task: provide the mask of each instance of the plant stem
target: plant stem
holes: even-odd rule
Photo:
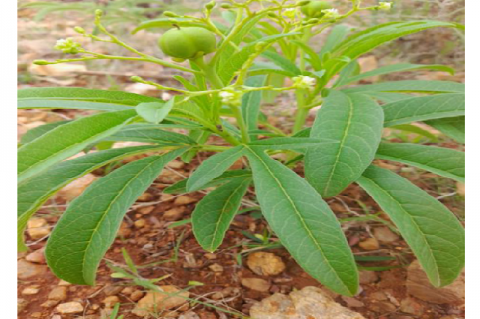
[[[242,137],[242,142],[246,144],[250,142],[250,138],[248,132],[248,130],[244,121],[240,108],[235,106],[230,106],[231,111],[235,118],[240,129]]]
[[[302,129],[308,116],[309,109],[305,104],[305,91],[303,90],[297,90],[296,92],[297,106],[297,111],[293,128],[293,133],[296,133]]]

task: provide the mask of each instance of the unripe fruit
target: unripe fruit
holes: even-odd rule
[[[332,9],[332,6],[326,1],[312,1],[309,3],[301,7],[301,12],[306,16],[310,18],[321,18],[324,14],[321,10]]]
[[[172,29],[164,33],[163,35],[159,40],[159,45],[164,54],[177,59],[190,59],[202,56],[215,51],[216,49],[216,39],[213,33],[203,28],[197,27],[186,27],[184,28],[178,28]]]

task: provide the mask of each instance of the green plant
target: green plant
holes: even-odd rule
[[[452,72],[445,66],[403,64],[391,65],[361,74],[356,59],[384,43],[415,32],[438,27],[462,29],[458,24],[433,21],[394,22],[375,26],[348,36],[349,28],[335,24],[360,11],[388,9],[391,4],[383,2],[376,6],[362,8],[359,0],[353,0],[347,13],[340,14],[345,8],[324,10],[321,18],[305,18],[299,8],[310,3],[272,0],[238,2],[230,0],[218,10],[226,10],[227,25],[211,20],[215,2],[206,4],[203,17],[183,16],[169,12],[168,17],[143,23],[136,30],[152,28],[204,28],[220,39],[216,49],[207,59],[201,54],[195,54],[188,66],[147,55],[123,42],[101,24],[102,11],[97,11],[95,24],[102,36],[93,35],[78,27],[74,29],[84,37],[119,45],[136,56],[113,56],[87,51],[72,39],[59,41],[56,48],[68,54],[75,53],[77,57],[53,61],[35,61],[40,64],[107,59],[147,62],[183,71],[192,77],[173,76],[184,88],[169,87],[136,77],[132,81],[153,85],[158,89],[178,92],[175,98],[167,102],[155,98],[121,92],[73,88],[32,88],[19,91],[19,108],[76,109],[98,110],[97,114],[73,121],[32,129],[29,142],[21,146],[18,153],[19,166],[19,248],[25,249],[22,236],[27,220],[46,200],[67,183],[97,168],[127,157],[143,153],[159,153],[122,166],[95,182],[79,197],[70,203],[48,240],[46,251],[48,264],[57,276],[72,283],[94,285],[97,267],[113,240],[126,211],[157,177],[166,163],[178,157],[188,162],[198,151],[218,152],[202,163],[190,177],[166,189],[165,193],[190,192],[216,187],[197,204],[191,219],[194,235],[205,250],[213,251],[218,248],[252,181],[262,213],[281,243],[307,272],[331,289],[343,295],[355,295],[358,285],[357,267],[338,220],[322,198],[337,195],[351,183],[357,183],[369,193],[396,226],[419,260],[432,283],[437,286],[447,285],[455,279],[464,266],[464,229],[454,215],[438,201],[407,180],[371,163],[376,159],[390,160],[414,166],[457,181],[464,181],[464,152],[432,146],[381,142],[383,128],[423,121],[461,142],[464,138],[464,84],[443,81],[401,81],[364,85],[353,85],[370,76],[428,68]],[[291,133],[285,132],[267,123],[261,109],[262,93],[290,91],[295,92],[297,112]],[[65,160],[85,149],[106,141],[138,141],[149,145],[97,151],[71,160]],[[319,53],[310,46],[311,38],[327,30],[331,30]],[[242,156],[248,160],[248,169],[231,171],[227,169]],[[307,116],[311,109],[321,105],[313,126],[305,128]],[[304,161],[306,180],[289,168]],[[291,78],[291,84],[283,87],[272,85],[285,77]],[[283,164],[269,155],[285,153]],[[209,136],[220,137],[224,142],[212,143]],[[190,134],[184,135],[170,129],[186,129]],[[252,10],[257,1],[261,7]],[[226,118],[235,119],[234,125]]]

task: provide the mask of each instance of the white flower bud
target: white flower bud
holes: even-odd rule
[[[316,79],[312,77],[308,76],[298,76],[293,78],[294,83],[293,85],[298,88],[303,89],[308,89],[310,90],[314,88],[316,84]]]
[[[387,11],[391,10],[392,6],[392,2],[379,2],[379,7],[378,5],[379,10],[382,10]]]
[[[322,10],[322,13],[324,13],[326,18],[336,18],[340,16],[338,9],[332,8],[333,9],[328,9]]]
[[[283,11],[283,15],[288,18],[293,18],[291,19],[295,18],[296,12],[297,12],[296,8],[288,8]]]
[[[81,48],[81,44],[76,42],[74,42],[72,38],[68,38],[66,39],[62,39],[58,40],[54,48],[68,54],[77,54]]]

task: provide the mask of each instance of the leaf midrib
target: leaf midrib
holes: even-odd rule
[[[321,254],[325,262],[331,270],[337,279],[343,286],[346,291],[350,292],[350,289],[346,286],[341,278],[337,274],[335,270],[330,263],[326,257],[321,246],[317,241],[313,235],[295,204],[282,185],[270,169],[265,163],[260,156],[257,155],[251,148],[246,145],[244,145],[249,151],[252,154],[261,162],[267,171],[275,181],[287,199],[290,203],[297,217],[300,221],[303,227],[306,231],[311,240],[313,241],[318,250]]]

